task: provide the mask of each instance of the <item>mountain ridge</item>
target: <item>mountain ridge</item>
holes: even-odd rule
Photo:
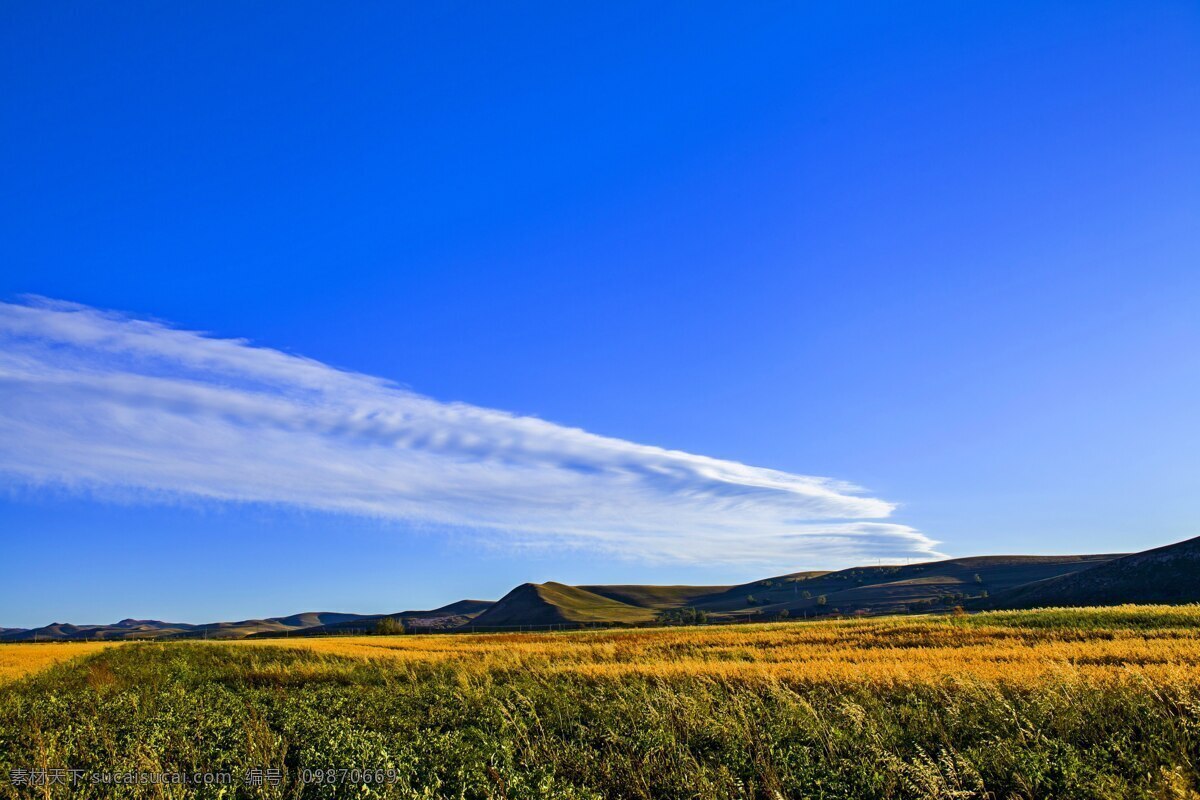
[[[1200,602],[1200,537],[1124,556],[1092,568],[1016,586],[976,605],[981,608],[1028,608],[1052,604],[1061,606],[1106,605],[1117,603],[1177,603]]]
[[[462,600],[432,609],[379,614],[307,612],[285,616],[199,624],[128,618],[109,625],[76,625],[56,622],[39,628],[0,628],[0,642],[209,638],[213,639],[369,633],[385,618],[399,620],[410,631],[502,630],[650,624],[673,609],[694,608],[715,622],[871,614],[921,613],[961,606],[974,610],[1060,605],[1100,605],[1133,602],[1200,603],[1200,537],[1136,553],[1051,556],[996,555],[955,558],[917,564],[864,566],[832,571],[815,570],[782,574],[744,584],[707,586],[618,584],[573,586],[552,581],[520,584],[497,601]]]

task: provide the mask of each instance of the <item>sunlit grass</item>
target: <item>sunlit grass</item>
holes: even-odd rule
[[[0,645],[0,683],[15,680],[37,672],[59,663],[99,652],[107,648],[114,646],[114,642],[78,642],[44,643],[12,643]]]
[[[27,658],[26,678],[0,685],[0,774],[31,767],[160,772],[273,768],[289,776],[285,785],[258,793],[126,787],[122,797],[362,797],[563,800],[615,798],[796,798],[904,800],[1086,798],[1093,800],[1200,800],[1200,606],[1087,609],[728,626],[521,634],[433,635],[124,644],[79,661],[50,664],[88,651],[73,645],[11,646],[0,651]],[[389,769],[396,783],[325,788],[297,782],[304,769]]]
[[[628,675],[700,675],[818,682],[925,681],[964,675],[983,680],[1031,684],[1050,676],[1116,677],[1141,672],[1191,673],[1200,668],[1200,605],[992,612],[968,616],[893,617],[726,626],[574,631],[553,633],[371,636],[242,640],[222,643],[243,647],[280,647],[333,656],[410,663],[452,663],[460,670],[533,669],[600,677]],[[92,654],[117,643],[26,643],[0,646],[0,681],[11,681],[69,659]]]
[[[932,681],[955,676],[1030,685],[1054,675],[1112,679],[1143,673],[1195,675],[1200,668],[1200,606],[988,613],[969,617],[897,617],[820,622],[531,634],[434,635],[244,641],[241,646],[280,646],[331,655],[412,663],[452,663],[460,670],[528,669],[575,673],[592,677],[705,675],[805,682],[899,682]]]

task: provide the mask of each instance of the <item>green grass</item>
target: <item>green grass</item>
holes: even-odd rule
[[[567,620],[581,622],[602,622],[609,621],[631,623],[645,622],[653,619],[653,612],[647,609],[630,605],[571,586],[553,582],[548,582],[537,587],[538,593],[544,601],[555,606]]]
[[[1062,798],[1194,800],[1200,783],[1200,675],[1194,680],[1092,682],[1066,679],[1025,686],[961,679],[904,685],[863,682],[743,681],[704,676],[595,678],[555,671],[535,660],[484,670],[453,659],[435,663],[372,661],[264,646],[175,642],[123,645],[0,688],[0,797],[29,797],[3,781],[11,769],[62,767],[102,771],[229,770],[240,776],[247,767],[287,769],[292,776],[304,767],[393,770],[399,781],[389,786],[299,786],[226,789],[225,797],[570,798],[960,798]],[[1054,625],[1077,628],[1195,625],[1196,611],[1153,615],[1129,609],[993,614],[905,625]],[[219,797],[219,789],[177,790],[133,786],[91,791],[95,797]],[[63,790],[50,796],[89,796]]]
[[[1128,605],[1079,609],[1065,608],[1007,611],[993,611],[954,618],[957,623],[973,626],[996,625],[1025,628],[1098,630],[1109,629],[1200,629],[1200,605],[1189,604],[1177,606],[1152,606]]]

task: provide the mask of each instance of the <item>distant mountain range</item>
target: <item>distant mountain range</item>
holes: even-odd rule
[[[332,612],[309,612],[282,617],[196,624],[128,619],[109,625],[77,625],[57,623],[33,629],[0,628],[0,641],[114,640],[131,639],[225,639],[292,635],[302,632],[306,635],[369,632],[386,616],[423,629],[455,628],[492,605],[489,601],[463,600],[439,609],[368,615]]]
[[[969,610],[1139,603],[1200,603],[1200,537],[1142,553],[1068,556],[981,556],[909,565],[855,567],[847,570],[798,572],[733,586],[569,585],[554,582],[521,584],[497,601],[464,600],[435,609],[370,615],[314,611],[285,617],[196,624],[128,619],[109,625],[76,625],[56,623],[37,629],[0,628],[0,642],[100,639],[219,639],[369,633],[386,617],[401,621],[408,630],[507,630],[650,624],[670,609],[695,608],[716,622],[786,618],[815,618],[832,615],[918,613],[961,605]]]

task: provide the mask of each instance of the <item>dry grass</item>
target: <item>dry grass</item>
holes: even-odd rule
[[[389,636],[212,642],[132,643],[0,688],[0,772],[36,765],[91,771],[275,768],[292,777],[273,796],[554,800],[739,798],[745,800],[788,798],[887,800],[1032,800],[1053,797],[1087,800],[1200,800],[1200,606],[1175,608],[1147,606],[735,626],[521,634]],[[397,783],[347,785],[342,792],[296,780],[305,769],[389,769]],[[45,645],[0,649],[23,659],[22,673],[36,669],[35,659],[59,660],[88,652],[83,646]],[[119,795],[132,798],[212,796],[144,786]],[[0,798],[22,796],[0,781]]]
[[[116,642],[90,642],[44,643],[13,643],[0,645],[0,684],[15,680],[65,661],[92,654],[113,646]]]
[[[936,681],[956,677],[1029,685],[1050,678],[1122,679],[1139,674],[1200,682],[1200,607],[1130,607],[1103,610],[1101,624],[1074,625],[1078,612],[1068,612],[1061,624],[1052,624],[1055,612],[992,613],[966,617],[905,617],[752,625],[520,634],[378,636],[251,640],[232,643],[242,647],[285,647],[329,656],[417,664],[448,663],[469,674],[514,669],[553,673],[561,672],[601,679],[634,675],[663,678],[696,676],[809,683],[867,682],[888,684]],[[95,653],[117,642],[16,644],[0,646],[0,682],[11,681],[63,661]],[[1153,624],[1140,624],[1150,614]]]
[[[742,626],[532,634],[437,635],[244,641],[243,646],[287,646],[326,655],[412,663],[452,663],[458,669],[473,673],[512,669],[573,673],[594,678],[711,676],[729,679],[763,679],[805,683],[867,682],[888,684],[937,681],[952,677],[1031,685],[1049,678],[1123,679],[1137,674],[1200,682],[1200,607],[1140,607],[1106,610],[1103,626],[1025,625],[1026,619],[1046,620],[1044,611],[1022,615],[986,614],[972,617],[892,618]],[[1134,624],[1149,612],[1155,615],[1155,625],[1144,627]]]

